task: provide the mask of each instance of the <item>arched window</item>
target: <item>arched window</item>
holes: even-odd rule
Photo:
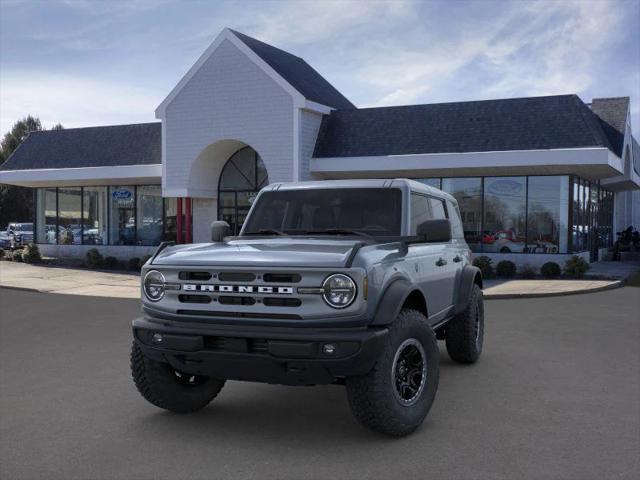
[[[229,224],[234,235],[238,233],[253,201],[258,191],[268,184],[268,178],[267,171],[262,160],[255,150],[248,146],[241,149],[232,155],[224,166],[220,177],[218,189],[218,218],[225,221]]]

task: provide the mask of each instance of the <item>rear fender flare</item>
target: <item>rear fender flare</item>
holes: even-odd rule
[[[461,274],[458,287],[458,293],[455,308],[455,314],[462,313],[466,308],[468,304],[474,284],[478,283],[481,289],[482,287],[482,276],[481,271],[476,266],[466,265]]]

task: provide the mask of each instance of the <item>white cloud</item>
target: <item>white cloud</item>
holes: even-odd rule
[[[365,26],[369,29],[375,29],[377,23],[385,23],[404,16],[410,12],[411,0],[336,0],[308,1],[290,0],[277,3],[278,8],[257,14],[253,19],[256,25],[254,33],[257,37],[267,42],[278,44],[312,43],[330,39],[358,26]]]
[[[131,84],[119,84],[76,76],[64,75],[52,75],[41,72],[19,72],[4,75],[0,84],[0,132],[8,131],[16,120],[29,114],[39,117],[45,127],[49,128],[60,121],[67,128],[100,125],[146,122],[154,120],[154,109],[163,99],[163,92],[153,92],[132,87]]]
[[[355,70],[356,82],[364,88],[378,93],[368,101],[373,106],[460,99],[469,95],[478,98],[488,98],[582,92],[589,89],[597,75],[599,56],[606,54],[613,41],[620,36],[621,11],[607,2],[581,2],[515,2],[497,10],[489,25],[481,21],[468,23],[461,29],[449,28],[445,37],[437,38],[429,32],[438,26],[432,22],[425,27],[414,22],[404,25],[405,30],[414,30],[417,34],[412,42],[407,43],[406,35],[396,36],[366,52],[359,52]]]

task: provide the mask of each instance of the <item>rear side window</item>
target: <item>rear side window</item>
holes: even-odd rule
[[[457,205],[452,202],[447,201],[447,207],[451,224],[452,234],[452,238],[464,238],[464,233],[459,210]]]
[[[430,198],[429,200],[430,202],[432,213],[434,219],[446,219],[447,215],[444,204],[443,200],[436,198]]]
[[[411,196],[411,203],[410,212],[411,216],[410,235],[416,235],[417,227],[420,223],[433,218],[429,198],[423,195],[412,193]]]

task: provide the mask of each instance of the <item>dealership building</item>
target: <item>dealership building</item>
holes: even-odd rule
[[[258,191],[267,184],[318,179],[408,177],[442,189],[457,197],[467,241],[474,252],[534,265],[576,254],[595,262],[615,241],[615,233],[631,225],[640,227],[640,146],[631,133],[629,97],[598,98],[586,103],[576,95],[567,95],[358,109],[303,59],[230,29],[225,28],[157,108],[155,123],[78,128],[31,133],[0,169],[0,183],[32,187],[36,201],[35,240],[46,255],[82,257],[90,247],[124,259],[150,253],[163,239],[184,243],[208,241],[211,221],[223,218],[237,233]]]

